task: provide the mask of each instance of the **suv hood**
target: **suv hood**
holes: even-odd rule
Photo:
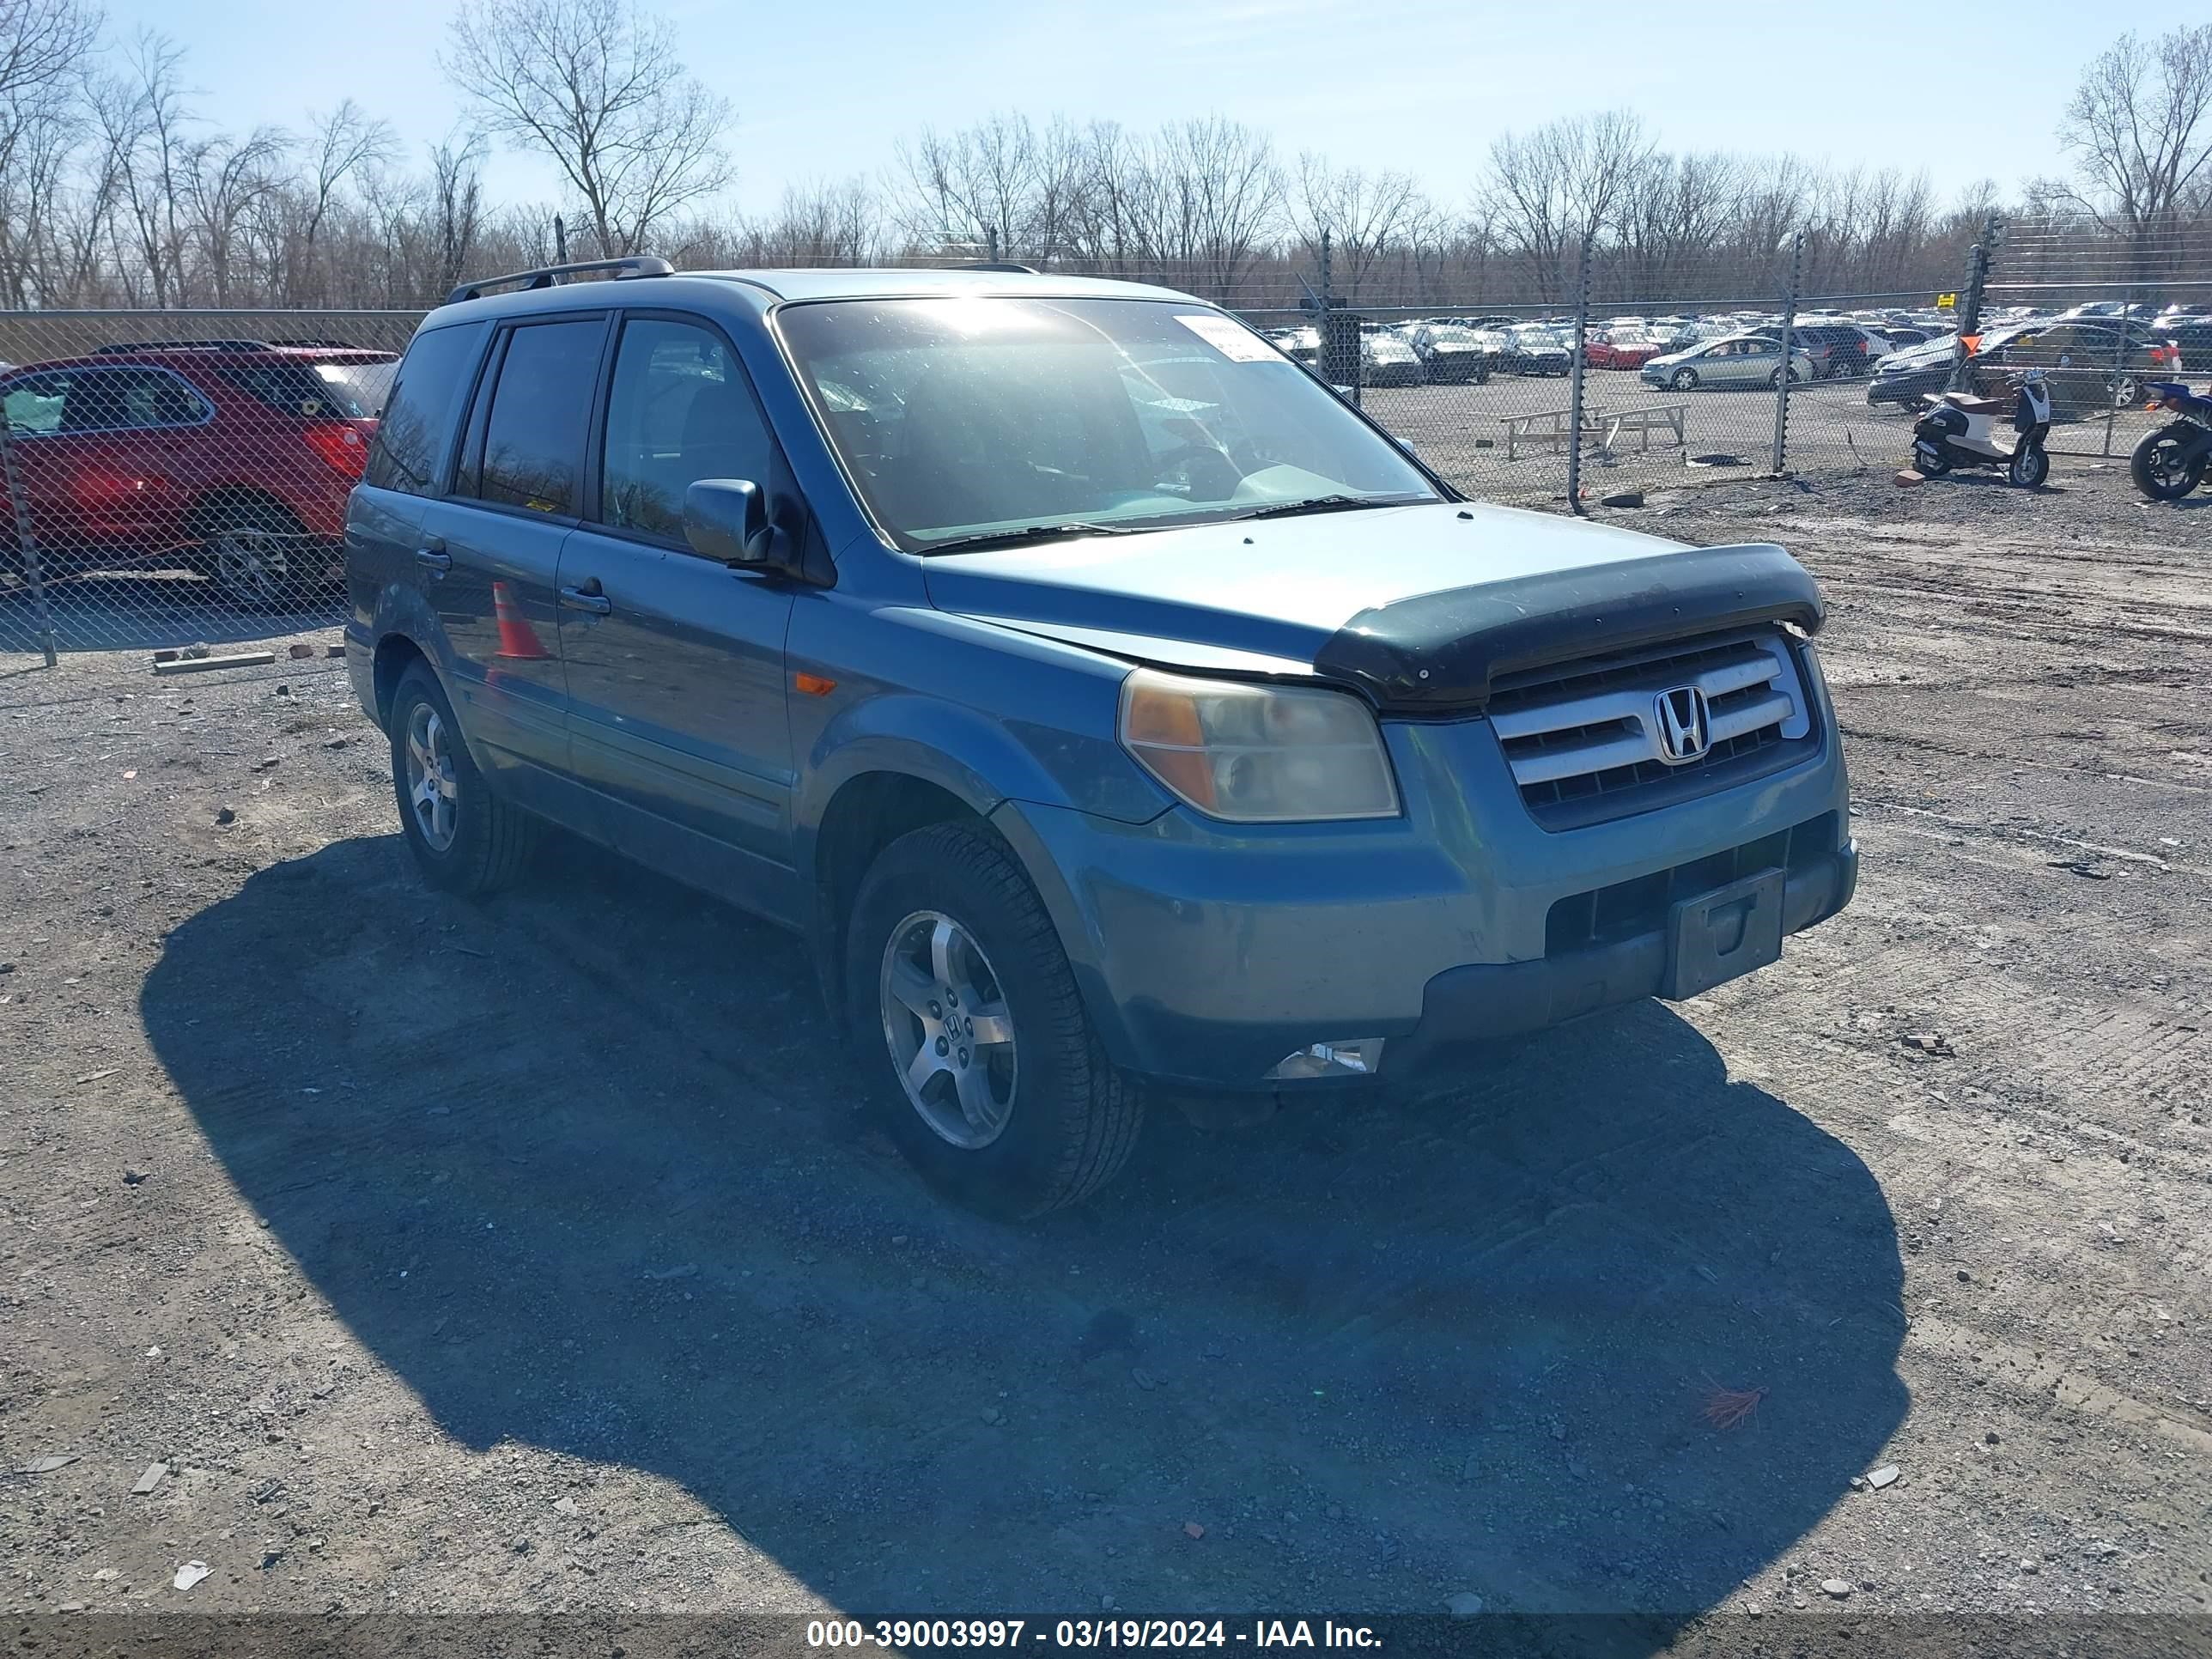
[[[932,558],[925,563],[927,593],[937,609],[1136,661],[1204,672],[1319,676],[1357,683],[1383,708],[1480,708],[1494,673],[1756,620],[1790,620],[1811,631],[1821,613],[1809,576],[1778,547],[1759,545],[1697,550],[1647,535],[1561,516],[1478,504],[1436,503],[1188,527]]]

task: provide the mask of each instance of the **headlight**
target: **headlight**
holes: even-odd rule
[[[1332,690],[1276,687],[1182,678],[1138,669],[1124,683],[1120,713],[1120,739],[1131,756],[1173,794],[1207,816],[1243,823],[1395,817],[1400,808],[1390,768],[1373,714],[1356,696]]]

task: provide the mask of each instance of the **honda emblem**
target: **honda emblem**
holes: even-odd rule
[[[1691,685],[1674,688],[1658,694],[1654,702],[1655,727],[1660,759],[1668,765],[1680,765],[1703,758],[1711,745],[1707,699],[1700,688]]]

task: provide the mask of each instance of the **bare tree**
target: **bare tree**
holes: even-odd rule
[[[1631,112],[1617,111],[1559,118],[1522,137],[1509,132],[1492,144],[1486,195],[1495,211],[1500,234],[1526,260],[1534,285],[1543,301],[1559,301],[1583,242],[1595,240],[1614,223],[1631,180],[1652,150],[1639,118]]]
[[[247,246],[241,234],[253,214],[279,191],[281,166],[290,144],[289,136],[273,129],[258,129],[243,139],[220,133],[187,144],[182,178],[191,233],[208,276],[214,304],[228,305],[241,299],[234,282],[234,258]]]
[[[390,163],[397,153],[397,143],[388,122],[369,117],[349,97],[327,116],[311,116],[307,153],[312,170],[294,191],[295,209],[282,253],[285,267],[279,283],[289,303],[319,303],[326,297],[327,283],[319,265],[322,233],[343,187],[374,169]]]
[[[484,145],[481,134],[470,132],[448,138],[431,151],[432,182],[436,266],[434,290],[448,291],[463,278],[482,228],[482,169]]]
[[[670,25],[622,0],[489,0],[459,13],[452,24],[447,74],[479,110],[488,131],[553,161],[582,202],[603,256],[635,253],[681,210],[720,191],[731,175],[722,139],[733,118],[728,103],[688,73]]]
[[[1291,214],[1308,251],[1317,250],[1323,231],[1329,234],[1333,254],[1332,280],[1346,296],[1356,299],[1370,271],[1428,205],[1411,175],[1391,169],[1371,174],[1358,167],[1335,168],[1320,155],[1309,153],[1300,155]]]
[[[1064,213],[1057,191],[1066,180],[1057,165],[1048,168],[1040,137],[1026,115],[994,113],[974,125],[947,135],[929,128],[896,149],[907,196],[903,216],[908,234],[923,245],[967,249],[1007,246],[1061,233]],[[1039,209],[1048,171],[1052,175],[1054,200],[1041,216]],[[1049,222],[1041,228],[1035,222],[1042,216]]]
[[[0,282],[12,303],[21,306],[31,292],[32,273],[49,244],[60,169],[76,141],[79,123],[77,70],[98,39],[99,17],[74,0],[0,0]]]
[[[126,51],[125,73],[99,80],[91,87],[88,101],[109,167],[113,170],[118,211],[109,227],[109,238],[118,263],[135,263],[137,272],[121,271],[126,291],[160,307],[186,303],[188,226],[185,216],[191,130],[198,123],[178,78],[183,52],[167,38],[147,30]]]
[[[2140,276],[2154,276],[2154,244],[2171,238],[2181,225],[2185,206],[2200,203],[2212,164],[2212,24],[2177,27],[2151,43],[2127,33],[2090,64],[2058,129],[2059,143],[2072,155],[2083,191],[2081,199],[2104,227],[2128,238],[2134,248]]]

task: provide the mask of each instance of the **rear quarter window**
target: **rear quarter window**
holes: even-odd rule
[[[436,494],[462,398],[471,380],[489,325],[479,322],[424,331],[416,336],[403,360],[374,441],[365,477],[368,485],[416,495]]]

